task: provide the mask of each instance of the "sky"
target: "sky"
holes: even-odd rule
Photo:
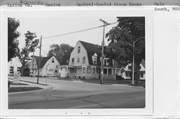
[[[50,49],[50,45],[55,44],[59,44],[63,43],[68,44],[74,47],[76,44],[76,42],[80,40],[88,42],[95,44],[101,44],[103,36],[103,27],[96,29],[82,32],[69,35],[62,36],[45,39],[45,37],[46,37],[63,34],[86,29],[103,25],[103,23],[98,19],[102,19],[109,23],[112,23],[117,22],[116,16],[112,17],[100,17],[96,16],[94,17],[92,16],[88,17],[80,16],[76,17],[72,16],[64,17],[22,17],[17,16],[19,17],[13,17],[17,20],[19,20],[20,24],[20,25],[17,30],[21,34],[19,38],[18,37],[19,43],[19,47],[20,49],[24,47],[25,45],[25,38],[24,34],[28,31],[33,32],[35,32],[37,36],[37,39],[41,39],[40,38],[42,34],[42,48],[41,53],[43,56],[47,56],[47,54]],[[115,25],[110,25],[105,27],[105,33],[106,33],[113,27],[118,24],[113,24]],[[39,49],[36,49],[35,54],[35,55],[39,55]],[[105,43],[107,46],[107,39],[105,39]]]

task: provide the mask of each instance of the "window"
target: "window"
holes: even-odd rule
[[[145,73],[140,73],[140,77],[143,78],[144,74]]]
[[[10,69],[10,73],[13,73],[14,69],[15,68],[11,66]]]
[[[107,69],[103,69],[104,71],[103,70],[104,73],[102,74],[107,74]]]
[[[133,73],[129,72],[126,72],[126,77],[131,77],[131,74]]]
[[[108,69],[108,74],[112,74],[112,69]]]
[[[81,50],[79,45],[78,49],[78,53],[80,53],[80,49]]]
[[[72,58],[72,63],[74,63],[74,58]]]
[[[128,69],[131,69],[131,66],[128,66]]]
[[[52,58],[52,63],[54,63],[54,58]]]
[[[97,57],[94,57],[93,63],[96,64],[97,64]]]
[[[93,64],[97,64],[97,54],[96,53],[92,56]]]
[[[126,77],[130,77],[129,72],[126,72]]]
[[[78,58],[77,61],[78,64],[80,62],[80,58]]]
[[[86,57],[84,55],[83,59],[83,63],[84,65],[86,61]]]
[[[85,73],[86,67],[83,67],[83,73]]]
[[[87,67],[87,73],[91,73],[91,68],[89,67]]]
[[[96,70],[96,68],[94,66],[92,69],[92,73],[95,74]]]

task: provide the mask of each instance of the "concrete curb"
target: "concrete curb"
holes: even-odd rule
[[[38,84],[28,83],[24,81],[21,80],[20,82],[22,82],[26,84],[33,85],[37,87],[41,88],[43,89],[29,91],[13,92],[8,92],[8,95],[23,94],[28,93],[38,92],[48,90],[52,90],[53,88],[53,87],[48,85],[46,86],[39,86]]]

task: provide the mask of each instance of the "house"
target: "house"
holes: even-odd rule
[[[57,60],[55,56],[44,57],[32,56],[32,60],[28,63],[28,67],[30,70],[30,76],[37,76],[38,74],[38,70],[39,62],[40,60],[40,64],[39,75],[42,76],[58,76],[58,68],[60,64],[58,60]]]
[[[76,44],[76,46],[68,51],[64,56],[62,60],[62,62],[59,69],[59,77],[64,77],[69,78],[67,77],[75,78],[94,79],[100,79],[101,70],[101,52],[100,47],[101,46],[90,43],[82,41],[78,41]],[[110,65],[108,62],[108,58],[104,58],[103,65],[103,70],[104,76],[103,74],[104,79],[116,79],[116,74],[121,73],[120,68],[118,68],[114,65]],[[113,64],[115,64],[114,62]]]
[[[18,58],[16,57],[17,58],[12,58],[11,61],[8,62],[8,75],[10,76],[14,76],[15,72],[20,72],[21,67],[22,65]]]
[[[122,74],[122,76],[124,79],[131,79],[131,75],[132,73],[131,73],[131,68],[133,68],[131,67],[131,64],[129,64],[124,68],[124,73]],[[142,62],[140,63],[139,68],[140,69],[139,72],[140,72],[140,77],[139,78],[140,80],[145,80],[145,60],[142,60]],[[135,76],[137,71],[135,70]],[[135,69],[136,69],[136,68]]]

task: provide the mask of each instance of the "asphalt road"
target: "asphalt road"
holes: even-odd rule
[[[40,78],[40,83],[43,84],[48,84],[52,88],[48,88],[42,91],[38,91],[26,93],[16,94],[10,94],[8,100],[9,98],[9,109],[65,109],[72,108],[70,109],[87,108],[144,108],[145,106],[145,89],[142,87],[137,87],[131,86],[124,84],[120,84],[106,83],[102,85],[95,82],[93,83],[86,83],[82,81],[72,80],[74,81],[59,80],[56,78]],[[36,82],[36,78],[33,78],[21,77],[21,80],[27,81]]]

